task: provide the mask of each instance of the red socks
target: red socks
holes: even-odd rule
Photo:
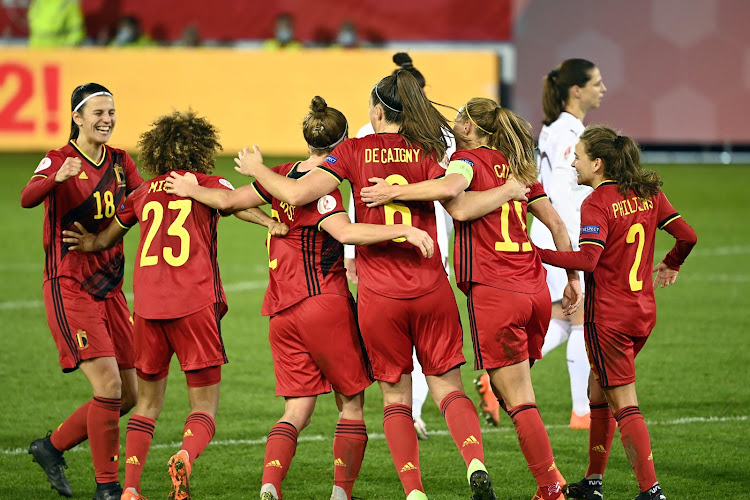
[[[640,491],[645,491],[652,487],[657,481],[654,467],[649,434],[644,420],[638,406],[628,406],[621,409],[615,416],[620,431],[622,444],[633,468],[640,487]]]
[[[548,436],[541,417],[535,404],[529,403],[510,408],[508,412],[515,426],[521,449],[526,459],[528,466],[536,480],[542,494],[542,499],[557,499],[561,494],[557,468],[555,464],[553,454]]]
[[[337,424],[333,442],[334,466],[334,485],[342,488],[350,499],[354,483],[359,474],[368,438],[364,420],[352,420],[340,419]]]
[[[440,409],[445,419],[452,437],[468,467],[473,459],[477,459],[484,464],[484,457],[481,430],[476,410],[472,401],[462,392],[457,391],[447,395],[441,402]]]
[[[50,438],[53,447],[62,452],[69,450],[78,444],[86,440],[88,436],[87,428],[88,410],[92,400],[85,403],[69,416],[52,434]]]
[[[424,492],[421,477],[419,458],[418,441],[414,427],[411,407],[403,404],[392,404],[385,407],[383,425],[386,438],[393,461],[406,495],[415,489]]]
[[[271,428],[268,436],[264,461],[265,464],[262,477],[262,484],[273,484],[278,494],[281,499],[281,484],[287,473],[296,450],[298,433],[296,428],[291,423],[285,422],[279,422]]]
[[[87,430],[95,473],[96,483],[118,482],[119,456],[119,423],[121,399],[97,397],[95,396],[88,406],[87,415]]]
[[[595,474],[603,475],[606,467],[616,427],[616,422],[612,414],[608,404],[605,400],[604,402],[590,402],[590,410],[589,451],[589,465],[585,477]]]
[[[182,449],[188,452],[191,465],[197,459],[214,436],[216,427],[214,418],[208,413],[198,411],[190,414],[187,418],[183,433]]]
[[[131,487],[140,492],[140,481],[143,469],[145,465],[148,453],[153,436],[155,425],[155,420],[149,418],[141,415],[134,414],[130,419],[127,425],[125,458],[126,456],[125,471],[125,480],[123,489]]]

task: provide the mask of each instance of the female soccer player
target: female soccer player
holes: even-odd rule
[[[539,178],[553,205],[566,226],[575,251],[578,247],[578,237],[580,226],[580,207],[583,199],[591,193],[590,187],[577,185],[574,171],[570,167],[575,146],[584,128],[583,121],[588,112],[599,107],[602,98],[606,90],[600,71],[593,63],[583,59],[569,59],[564,61],[544,78],[542,101],[545,117],[539,139]],[[560,304],[567,279],[564,270],[546,265],[547,281],[552,301],[552,318],[542,351],[543,356],[567,340],[567,360],[572,400],[570,427],[576,429],[589,429],[591,415],[587,393],[587,387],[590,370],[584,344],[582,308],[572,315],[565,315]],[[531,225],[530,236],[536,247],[554,249],[552,237],[545,225],[536,223]]]
[[[89,438],[97,486],[94,500],[120,499],[120,487],[118,481],[119,430],[118,419],[134,406],[137,398],[136,379],[133,361],[132,319],[121,288],[124,272],[123,246],[120,242],[105,252],[90,255],[70,251],[70,245],[62,240],[63,229],[74,229],[73,222],[79,220],[88,231],[99,231],[107,225],[126,196],[143,182],[131,157],[125,151],[107,146],[116,123],[114,100],[110,91],[97,83],[87,83],[76,88],[71,95],[72,118],[70,141],[60,149],[49,151],[41,161],[21,195],[21,206],[31,209],[44,201],[45,213],[43,241],[46,255],[43,290],[48,324],[59,353],[59,361],[64,373],[80,369],[92,385],[93,397],[74,412],[52,433],[31,443],[29,452],[44,470],[51,485],[61,496],[72,496],[72,489],[63,472],[66,464],[62,453]]]
[[[269,433],[264,462],[261,499],[281,499],[281,485],[295,453],[298,434],[309,424],[316,402],[317,395],[335,390],[341,414],[334,435],[334,484],[331,500],[348,500],[359,472],[367,441],[367,434],[363,415],[364,389],[371,384],[366,355],[362,350],[343,263],[343,243],[366,245],[401,238],[416,246],[424,257],[432,256],[433,243],[426,232],[406,224],[388,225],[352,224],[346,214],[339,189],[335,187],[316,201],[302,206],[294,206],[275,198],[258,182],[230,192],[207,189],[190,183],[188,179],[175,174],[166,183],[166,189],[179,195],[189,196],[210,206],[229,211],[271,203],[273,217],[287,224],[290,230],[285,238],[268,238],[270,279],[261,314],[270,316],[269,335],[277,384],[276,395],[285,397],[285,412]],[[303,124],[303,133],[311,155],[307,160],[276,166],[274,171],[293,179],[301,178],[320,164],[349,135],[345,116],[316,95]]]
[[[567,498],[602,499],[602,479],[616,426],[613,419],[595,418],[594,412],[611,412],[616,420],[627,455],[634,469],[641,490],[636,500],[665,500],[655,474],[649,434],[637,403],[634,360],[646,342],[656,322],[655,286],[668,286],[674,283],[680,267],[697,241],[695,232],[677,213],[661,190],[662,183],[657,174],[642,169],[638,145],[631,139],[605,126],[588,126],[576,144],[573,164],[580,184],[595,188],[581,206],[580,252],[539,251],[543,260],[551,265],[585,271],[587,296],[585,300],[585,342],[593,372],[589,382],[592,416],[589,438],[589,466],[584,480],[564,487]],[[653,270],[656,274],[653,284],[650,278],[654,253],[655,233],[657,228],[665,230],[677,240],[673,248]]]
[[[363,201],[372,206],[399,200],[449,200],[444,205],[457,222],[454,255],[457,285],[466,294],[475,358],[475,369],[486,369],[498,396],[503,398],[516,428],[520,445],[539,487],[537,497],[545,499],[561,499],[561,477],[556,467],[547,433],[536,406],[530,374],[530,361],[541,358],[541,348],[550,317],[550,301],[541,261],[534,251],[525,231],[526,207],[551,229],[556,245],[564,250],[572,248],[564,226],[535,177],[533,138],[529,123],[487,98],[473,98],[460,109],[453,128],[459,148],[453,156],[443,178],[410,185],[392,185],[377,177],[369,179],[376,184],[361,191]],[[571,272],[564,296],[566,312],[571,313],[580,304],[580,286],[577,273]],[[530,186],[527,204],[524,197],[513,201],[497,196],[498,191],[518,183]]]
[[[427,258],[397,238],[382,244],[361,248],[357,253],[359,323],[365,345],[384,398],[384,430],[394,463],[408,500],[426,499],[419,469],[418,443],[411,412],[411,351],[415,348],[432,395],[446,419],[449,430],[468,467],[467,476],[475,500],[495,498],[490,479],[485,467],[479,420],[473,404],[463,391],[459,368],[465,361],[462,352],[462,333],[454,297],[440,258]],[[240,173],[255,177],[269,193],[293,205],[305,204],[331,191],[346,177],[353,187],[357,221],[391,225],[398,221],[425,229],[432,238],[436,237],[434,207],[432,203],[395,203],[373,210],[366,208],[358,195],[370,176],[377,175],[399,185],[442,176],[445,171],[437,161],[445,156],[446,146],[443,130],[449,128],[445,119],[427,99],[413,75],[400,71],[383,79],[374,86],[370,94],[370,119],[376,134],[342,142],[320,166],[299,179],[290,179],[265,168],[257,145],[253,154],[247,150],[237,161]]]
[[[215,156],[221,149],[216,130],[210,122],[189,112],[177,112],[158,118],[150,130],[142,134],[139,143],[142,168],[155,177],[133,192],[117,210],[116,221],[96,235],[89,233],[82,225],[76,224],[80,232],[64,231],[64,242],[72,245],[71,250],[98,252],[116,245],[130,228],[138,222],[142,228],[134,274],[134,330],[135,360],[140,398],[127,427],[125,478],[123,500],[140,500],[140,479],[147,457],[157,419],[162,410],[170,360],[176,354],[186,378],[191,411],[186,420],[181,448],[168,462],[173,485],[168,498],[183,500],[190,497],[189,478],[193,464],[214,436],[222,366],[227,360],[221,337],[220,320],[227,311],[227,304],[221,282],[217,260],[217,226],[219,213],[210,207],[167,193],[163,184],[172,171],[193,171],[202,185],[229,190],[234,188],[222,177],[208,175],[215,168]]]
[[[415,352],[413,352],[412,360],[414,368],[411,374],[412,380],[412,410],[415,429],[419,439],[424,440],[429,438],[426,426],[421,417],[423,405],[428,395],[428,386]],[[446,274],[450,276],[450,266],[448,265],[449,241],[453,228],[453,220],[440,203],[435,201],[435,208],[437,240]],[[414,67],[412,59],[407,53],[400,52],[393,55],[393,62],[399,66],[392,74],[402,70],[412,73],[423,90],[427,81],[418,69]],[[357,282],[356,264],[354,260],[355,254],[354,246],[346,245],[344,262],[347,270],[347,276],[355,285]],[[445,135],[448,146],[445,157],[440,163],[447,166],[450,156],[455,150],[455,140],[450,130],[445,130]],[[375,133],[371,123],[367,123],[358,132],[356,137],[360,138]],[[351,220],[355,222],[354,196],[350,196],[348,211]]]

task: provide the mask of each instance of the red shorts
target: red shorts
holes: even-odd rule
[[[647,341],[649,335],[639,336],[632,336],[604,326],[587,322],[584,326],[585,339],[587,352],[593,374],[602,387],[615,387],[635,383],[635,369],[634,360]]]
[[[352,396],[362,391],[372,383],[368,373],[369,365],[361,346],[361,341],[350,297],[330,294],[324,294],[307,298],[271,317],[269,323],[269,338],[274,364],[276,380],[276,395],[287,397],[308,397],[330,392],[332,387],[337,392],[347,396]]]
[[[437,289],[425,295],[411,299],[398,299],[382,296],[359,284],[358,291],[358,317],[361,330],[376,380],[392,383],[398,382],[402,375],[411,373],[413,369],[412,345],[425,375],[441,375],[465,363],[465,359],[462,353],[463,335],[454,294],[447,278]]]
[[[132,318],[125,298],[122,292],[110,298],[103,299],[93,296],[82,288],[79,282],[71,278],[63,277],[44,281],[43,294],[48,324],[59,353],[59,361],[63,372],[75,371],[82,360],[104,357],[115,357],[120,370],[131,369],[134,365]]]
[[[542,359],[541,350],[551,317],[551,303],[549,291],[546,287],[539,292],[531,294],[509,291],[473,282],[467,296],[467,306],[475,358],[474,366],[476,370],[497,368],[514,365],[527,360]]]
[[[135,357],[135,367],[145,374],[157,374],[168,370],[172,355],[176,354],[183,372],[221,365],[228,362],[221,335],[220,324],[222,313],[220,304],[212,304],[190,315],[175,319],[146,319],[135,314],[134,333]]]

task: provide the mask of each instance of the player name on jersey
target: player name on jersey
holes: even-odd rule
[[[391,163],[395,162],[400,163],[407,163],[418,162],[421,150],[409,148],[365,148],[364,153],[365,163]]]
[[[638,212],[651,210],[653,207],[653,201],[641,199],[634,195],[631,199],[627,199],[613,203],[612,204],[613,215],[615,218],[629,215]]]

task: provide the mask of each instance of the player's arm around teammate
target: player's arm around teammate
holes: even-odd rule
[[[635,358],[645,344],[656,321],[655,285],[668,286],[674,283],[681,265],[697,241],[696,234],[674,209],[661,190],[661,181],[656,173],[642,170],[638,145],[633,140],[603,126],[588,126],[576,146],[573,165],[578,173],[578,182],[596,189],[582,204],[581,217],[580,252],[539,251],[544,261],[556,266],[585,271],[587,295],[585,313],[585,334],[588,354],[592,369],[589,385],[592,413],[589,440],[589,466],[584,480],[565,486],[568,498],[586,498],[602,494],[602,480],[616,424],[641,490],[636,500],[664,500],[655,472],[649,434],[638,404],[635,386]],[[673,248],[658,265],[652,266],[656,228],[665,230],[677,240]],[[656,273],[652,283],[651,273]]]
[[[134,162],[126,152],[107,145],[117,122],[113,96],[104,86],[89,82],[76,88],[71,95],[71,131],[69,143],[59,149],[50,151],[40,163],[21,195],[21,205],[29,209],[43,202],[45,207],[44,242],[46,257],[44,272],[44,299],[49,327],[58,349],[60,364],[65,373],[80,368],[92,386],[93,398],[73,413],[47,437],[32,442],[29,452],[45,471],[53,488],[66,497],[72,495],[72,489],[63,472],[65,463],[61,453],[89,438],[97,485],[96,498],[103,499],[119,495],[118,471],[119,431],[118,419],[135,405],[137,394],[133,356],[132,319],[121,287],[124,273],[124,258],[121,244],[105,253],[89,256],[74,252],[62,240],[62,230],[73,228],[73,221],[79,220],[91,230],[99,230],[111,220],[117,207],[142,181]]]

